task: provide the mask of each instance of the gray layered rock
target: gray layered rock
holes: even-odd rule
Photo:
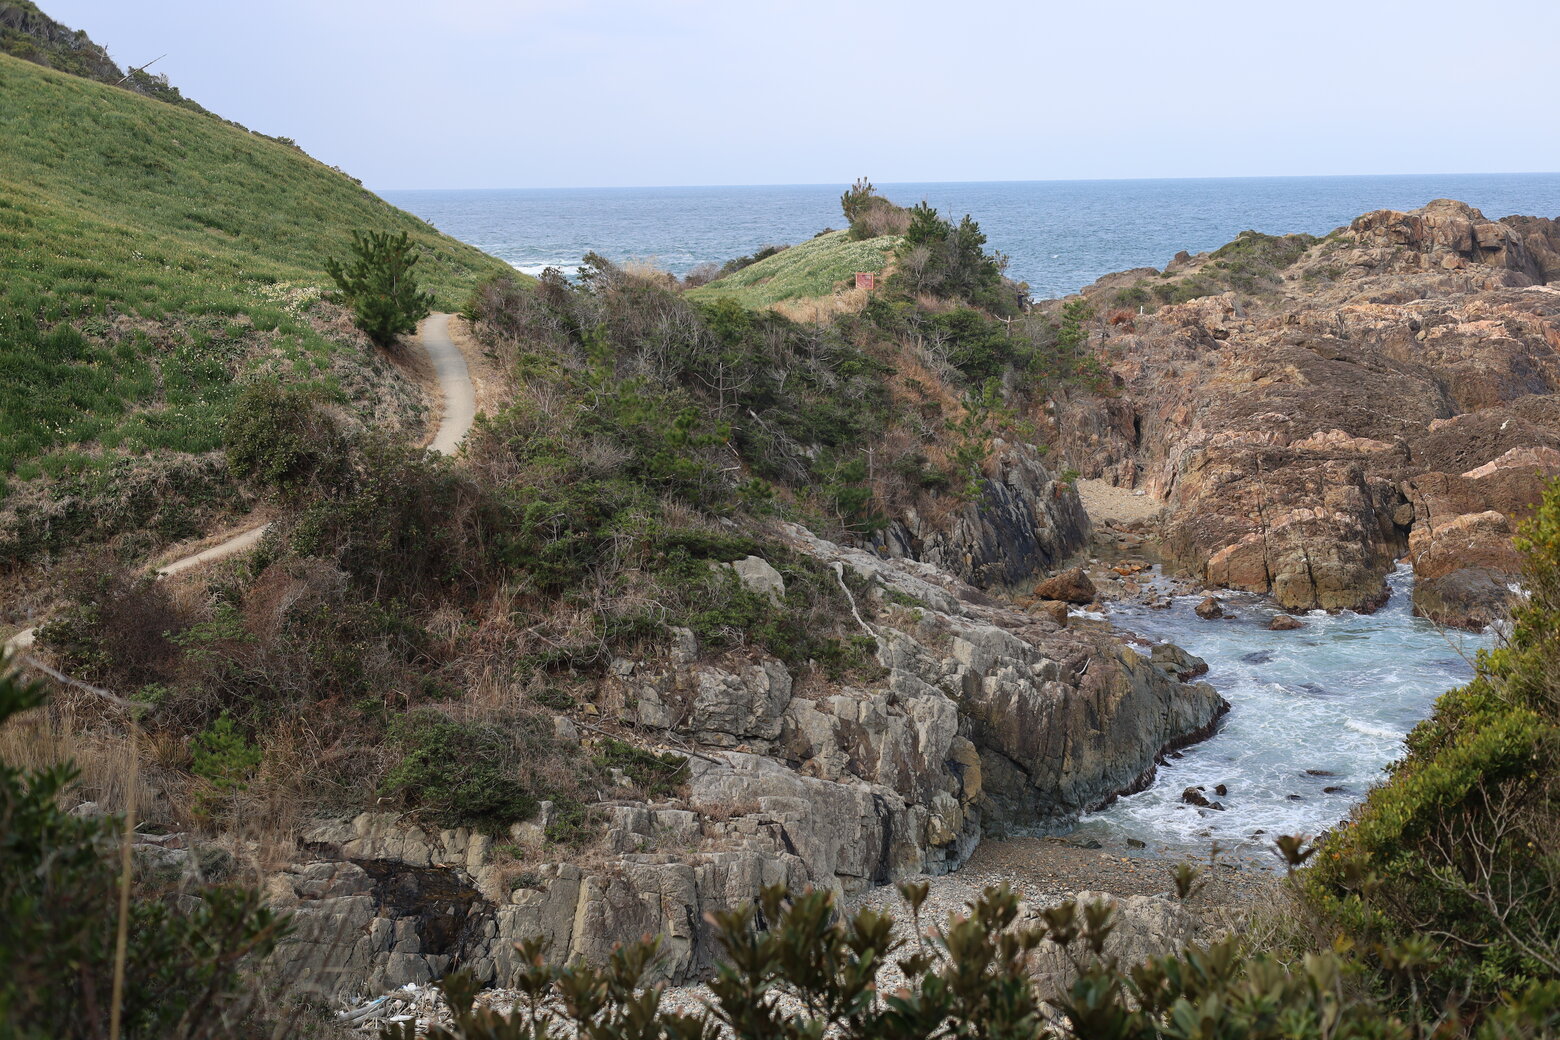
[[[1171,647],[1146,658],[1102,632],[1082,632],[998,603],[932,565],[835,545],[792,525],[780,532],[792,548],[833,570],[862,630],[876,642],[880,676],[844,683],[793,674],[777,659],[749,654],[700,661],[692,633],[678,632],[672,652],[648,661],[614,660],[599,683],[597,709],[634,726],[637,741],[676,750],[695,748],[683,797],[664,803],[610,802],[597,805],[607,820],[601,842],[585,856],[547,845],[542,824],[516,823],[505,841],[462,829],[440,830],[382,812],[320,823],[303,838],[301,862],[272,878],[272,902],[293,912],[301,927],[276,958],[278,967],[337,997],[375,992],[466,966],[484,981],[507,984],[515,968],[514,941],[541,936],[554,958],[601,961],[615,944],[649,934],[663,937],[659,976],[680,983],[707,972],[717,953],[704,914],[753,902],[766,885],[820,886],[848,893],[920,873],[943,874],[966,861],[984,832],[1051,828],[1148,781],[1160,752],[1207,733],[1227,706],[1207,684],[1182,682],[1201,663]]]
[[[1083,550],[1090,538],[1090,521],[1073,486],[1053,480],[1033,449],[1026,445],[1004,445],[998,441],[997,475],[981,480],[979,497],[947,520],[934,521],[912,511],[881,532],[879,549],[887,555],[929,563],[978,587],[1014,587]]]

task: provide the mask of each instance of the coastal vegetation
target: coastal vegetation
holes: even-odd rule
[[[398,336],[413,332],[420,320],[428,315],[435,300],[432,294],[421,291],[413,272],[418,256],[407,233],[403,231],[397,235],[371,231],[366,233],[354,232],[350,259],[328,258],[324,266],[339,290],[341,298],[353,312],[355,323],[377,346],[388,347],[394,344]]]
[[[1384,968],[1379,951],[1392,944],[1420,943],[1421,999],[1431,1006],[1464,1004],[1475,1009],[1499,1004],[1515,993],[1533,992],[1560,1008],[1560,736],[1560,487],[1551,487],[1535,517],[1524,528],[1521,545],[1528,554],[1524,582],[1530,597],[1514,614],[1511,634],[1500,647],[1480,654],[1476,679],[1438,699],[1432,715],[1409,735],[1405,757],[1393,765],[1389,779],[1371,792],[1351,820],[1320,845],[1315,865],[1306,875],[1306,895],[1350,943]]]
[[[1554,764],[1560,736],[1560,490],[1551,490],[1524,537],[1529,566],[1510,638],[1410,736],[1406,757],[1347,823],[1316,844],[1288,835],[1276,843],[1290,870],[1265,917],[1137,964],[1107,951],[1118,918],[1102,905],[1067,900],[1025,916],[1013,891],[988,889],[961,919],[924,921],[925,885],[905,885],[908,930],[802,884],[818,860],[820,882],[868,887],[915,869],[957,868],[989,822],[1041,788],[1026,783],[1091,755],[1130,765],[1037,821],[1111,798],[1228,708],[1177,647],[1141,655],[1097,631],[1071,629],[1067,603],[968,576],[987,531],[1003,555],[1024,537],[1083,551],[1079,468],[1137,464],[1111,437],[1143,442],[1145,425],[1105,362],[1139,331],[1132,304],[1172,315],[1176,371],[1195,369],[1236,332],[1188,307],[1212,292],[1264,298],[1318,245],[1306,236],[1243,235],[1178,276],[1034,308],[974,220],[888,202],[863,178],[841,197],[848,229],[737,259],[704,286],[588,255],[576,279],[551,269],[534,281],[439,235],[296,151],[191,110],[0,56],[0,118],[25,128],[0,175],[0,466],[10,481],[0,564],[47,593],[36,648],[56,674],[55,694],[0,675],[0,1024],[20,1035],[275,1036],[303,1033],[297,995],[257,1007],[309,915],[343,907],[320,976],[457,969],[471,936],[532,924],[515,957],[487,946],[486,978],[515,983],[530,1002],[508,1018],[472,1008],[475,975],[451,970],[442,985],[455,1019],[430,1037],[747,1037],[1388,1038],[1553,1036],[1560,1027],[1560,876]],[[490,387],[490,405],[455,456],[425,452],[382,350],[432,305],[462,310],[468,357]],[[270,522],[254,550],[168,581],[146,573],[147,549],[206,530],[258,501]],[[680,943],[684,978],[709,968],[711,1013],[663,1012],[656,972]],[[1193,702],[1209,712],[1126,750],[1091,745],[1143,691],[1163,696],[1126,722],[1147,729]],[[1072,979],[1048,995],[1029,976],[1042,953],[1066,960]],[[776,305],[859,294],[804,319]],[[545,927],[575,938],[573,962],[533,937]],[[366,339],[321,291],[336,280]],[[1205,879],[1187,868],[1175,874],[1182,901]],[[1098,592],[1081,570],[1072,602],[1086,607]],[[861,270],[882,275],[870,292],[848,287]],[[288,899],[299,913],[287,921],[264,904]],[[382,1033],[413,1040],[415,1022]]]
[[[690,291],[691,299],[728,299],[749,308],[761,308],[792,300],[821,297],[853,287],[855,272],[880,273],[886,269],[896,244],[896,238],[888,236],[857,240],[847,231],[830,231],[756,260]]]
[[[327,258],[347,255],[353,229],[371,228],[404,235],[420,257],[418,275],[424,286],[448,308],[505,265],[392,208],[343,175],[291,148],[193,111],[0,54],[0,119],[8,128],[5,163],[0,166],[0,568],[128,531],[127,554],[194,534],[241,504],[221,465],[222,423],[250,380],[266,376],[313,387],[353,409],[384,393],[406,394],[386,361],[366,355],[364,341],[339,325],[334,307],[319,300]],[[155,501],[124,496],[142,485],[159,487]]]

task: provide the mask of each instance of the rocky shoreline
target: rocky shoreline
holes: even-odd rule
[[[1322,239],[1248,233],[1214,253],[1178,257],[1164,270],[1111,275],[1082,291],[1098,319],[1091,343],[1107,361],[1114,392],[1103,396],[1061,395],[1052,401],[1050,438],[1082,475],[1119,490],[1144,491],[1164,512],[1148,519],[1166,567],[1209,584],[1268,594],[1285,610],[1373,609],[1385,599],[1384,576],[1405,556],[1415,567],[1418,612],[1442,623],[1479,628],[1509,608],[1521,564],[1510,537],[1560,467],[1560,293],[1560,226],[1548,219],[1513,217],[1494,222],[1464,204],[1441,199],[1416,211],[1368,213]]]
[[[335,999],[428,981],[459,964],[496,983],[512,969],[512,941],[542,934],[558,956],[601,959],[615,942],[655,933],[665,940],[658,976],[673,985],[697,981],[717,957],[703,913],[752,899],[765,884],[826,886],[855,901],[892,899],[892,882],[924,875],[951,906],[988,881],[1012,883],[1038,902],[1092,890],[1140,901],[1151,920],[1182,919],[1161,904],[1171,865],[1141,849],[1094,849],[1027,835],[1051,831],[1150,782],[1162,757],[1213,732],[1227,707],[1190,653],[1118,632],[1103,617],[1106,600],[1165,609],[1176,595],[1207,594],[1198,616],[1221,616],[1220,587],[1270,598],[1273,629],[1303,628],[1302,611],[1377,608],[1400,558],[1415,567],[1417,611],[1451,625],[1484,625],[1508,608],[1519,565],[1511,535],[1560,458],[1560,291],[1542,284],[1560,271],[1560,232],[1550,221],[1489,221],[1463,205],[1440,201],[1412,214],[1370,213],[1323,240],[1244,238],[1213,254],[1179,258],[1163,272],[1127,272],[1084,290],[1097,315],[1088,346],[1106,364],[1111,393],[1056,395],[1041,435],[1079,472],[1056,480],[1030,445],[997,443],[978,496],[947,517],[900,516],[867,549],[836,545],[794,525],[782,531],[786,545],[833,570],[884,674],[872,682],[808,684],[778,662],[747,654],[710,658],[683,632],[666,658],[613,661],[592,702],[592,719],[613,719],[640,744],[691,753],[687,794],[655,803],[605,800],[606,840],[587,854],[549,847],[538,824],[516,825],[507,843],[461,831],[433,831],[379,813],[321,823],[304,843],[309,857],[272,878],[275,897],[303,926],[280,960],[285,971],[330,965],[325,991]],[[1206,899],[1237,912],[1273,883],[1264,864],[1216,865]],[[734,568],[760,594],[775,595],[778,571],[754,557]],[[1146,292],[1164,300],[1152,314],[1126,304]],[[559,735],[588,742],[569,716],[558,716]]]

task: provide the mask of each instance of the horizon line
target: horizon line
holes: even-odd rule
[[[1412,173],[1269,174],[1253,175],[1057,178],[970,180],[913,180],[880,182],[877,186],[884,188],[899,186],[986,185],[1219,181],[1424,178],[1451,177],[1560,176],[1560,171],[1479,171]],[[450,187],[376,187],[369,190],[376,192],[438,191],[443,192],[703,190],[721,188],[810,188],[835,187],[844,182],[834,181],[803,182],[688,184],[510,186]]]

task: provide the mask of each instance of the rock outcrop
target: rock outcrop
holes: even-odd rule
[[[1068,559],[1088,544],[1091,526],[1073,485],[1054,480],[1028,445],[1006,445],[999,441],[994,446],[996,475],[982,480],[980,496],[949,518],[932,519],[914,513],[898,519],[877,536],[877,546],[884,555],[926,562],[981,588],[1008,588],[1018,586]]]
[[[865,633],[875,640],[881,676],[870,681],[801,684],[777,659],[743,656],[701,660],[685,630],[664,658],[614,662],[599,685],[599,718],[624,718],[644,738],[660,734],[669,748],[690,750],[688,783],[680,798],[660,803],[606,801],[603,844],[585,856],[546,843],[542,826],[518,823],[503,840],[462,830],[437,830],[385,813],[320,823],[305,837],[300,862],[271,878],[272,902],[295,913],[300,929],[277,957],[280,971],[316,979],[329,996],[342,997],[435,978],[456,966],[470,967],[480,979],[506,982],[515,967],[513,941],[534,936],[547,938],[554,956],[602,960],[615,942],[650,934],[664,937],[660,976],[680,982],[701,975],[716,954],[704,913],[752,901],[767,884],[816,885],[851,892],[919,873],[943,874],[965,862],[984,832],[1050,828],[1149,782],[1160,754],[1208,734],[1228,706],[1209,684],[1182,681],[1199,673],[1200,660],[1168,646],[1145,658],[1105,632],[1081,632],[995,601],[931,565],[842,547],[790,526],[783,538],[835,571]]]
[[[1516,578],[1510,532],[1538,499],[1544,479],[1560,471],[1560,286],[1554,285],[1560,224],[1535,217],[1491,221],[1462,203],[1440,200],[1412,213],[1371,212],[1320,240],[1305,242],[1246,236],[1216,253],[1184,258],[1158,277],[1105,281],[1084,291],[1101,314],[1130,301],[1171,301],[1120,325],[1101,322],[1093,334],[1118,391],[1107,398],[1068,392],[1052,400],[1050,440],[1083,475],[1146,492],[1166,506],[1159,548],[1165,567],[1209,583],[1272,595],[1285,610],[1373,608],[1385,599],[1385,575],[1408,554],[1427,590],[1460,569]],[[1452,604],[1440,620],[1471,624],[1501,606],[1484,596],[1472,613]],[[1436,593],[1427,591],[1417,605],[1430,614]],[[1454,583],[1466,593],[1480,583],[1466,575]]]

